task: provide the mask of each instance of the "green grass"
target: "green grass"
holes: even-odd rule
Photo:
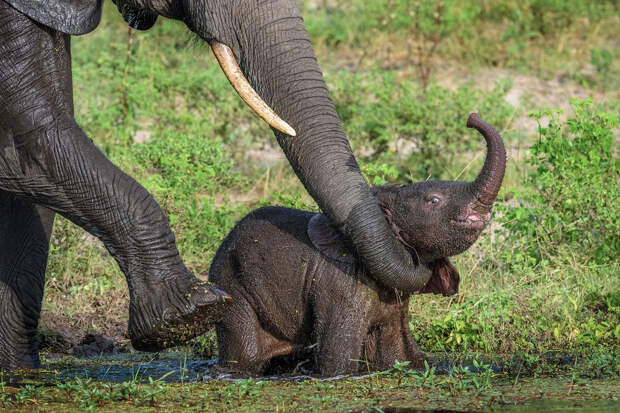
[[[319,2],[306,0],[308,30],[321,50],[333,49],[337,54],[346,56],[347,63],[365,67],[419,66],[411,72],[421,75],[420,70],[432,69],[433,57],[449,60],[451,65],[461,65],[467,68],[498,67],[549,78],[560,73],[588,86],[614,91],[618,89],[618,48],[613,45],[619,17],[617,2],[605,0],[590,1],[584,0],[563,1],[535,0],[463,0],[424,0],[413,2],[406,0],[335,0]],[[594,71],[587,70],[590,64],[594,65]]]
[[[473,249],[454,259],[462,277],[460,293],[456,297],[416,296],[411,300],[410,325],[423,350],[458,353],[519,353],[534,357],[546,351],[617,353],[620,336],[618,257],[607,253],[608,261],[595,260],[583,244],[562,236],[566,228],[545,220],[555,237],[546,237],[531,230],[543,228],[520,208],[531,208],[534,198],[564,217],[572,215],[564,206],[568,192],[554,191],[553,203],[524,195],[535,191],[537,163],[526,162],[550,150],[531,154],[530,146],[540,138],[536,127],[524,128],[521,121],[531,109],[541,109],[536,95],[516,108],[505,100],[513,85],[510,73],[536,78],[566,78],[586,87],[600,105],[593,113],[618,112],[618,51],[613,48],[618,18],[616,2],[553,2],[504,0],[500,2],[446,2],[439,28],[432,25],[435,2],[422,2],[420,13],[405,14],[406,0],[331,1],[307,3],[305,19],[339,112],[369,182],[376,184],[434,179],[472,179],[483,162],[483,139],[464,126],[469,111],[478,110],[483,118],[501,130],[509,149],[508,171],[500,197],[502,226],[489,228]],[[249,111],[232,90],[207,47],[196,42],[181,23],[163,19],[149,32],[129,32],[112,4],[106,4],[102,26],[93,33],[73,40],[74,77],[77,119],[87,133],[112,161],[143,184],[156,198],[170,218],[183,258],[195,273],[205,277],[216,248],[237,220],[257,206],[276,204],[308,209],[317,208],[285,162],[263,168],[247,156],[248,150],[263,144],[277,146],[269,128]],[[44,309],[72,317],[93,309],[92,302],[102,303],[110,309],[97,317],[125,319],[125,307],[108,304],[128,302],[124,276],[99,242],[66,221],[57,218],[50,256]],[[604,167],[583,161],[576,174],[601,178],[600,169],[617,173],[617,128],[611,127],[609,161]],[[592,189],[601,220],[608,224],[617,213],[618,204],[598,202],[617,182],[608,176]],[[442,86],[431,76],[426,89],[419,80],[419,64],[430,65],[435,75],[443,68],[459,67],[451,86]],[[220,396],[218,403],[237,403],[224,384],[204,384],[204,404]],[[580,189],[576,211],[590,210],[588,184],[572,180],[560,185]],[[492,67],[502,68],[500,79],[492,89],[477,86],[484,80],[479,70]],[[421,62],[419,52],[436,40],[438,45],[431,60]],[[559,132],[555,138],[560,141],[584,135],[584,128],[565,135]],[[599,226],[592,243],[613,248],[611,243],[601,242]],[[409,154],[398,149],[397,142],[415,145]],[[295,388],[296,384],[266,384],[280,390]],[[584,234],[594,228],[593,220],[578,227]],[[557,127],[566,128],[567,113],[556,120]],[[548,193],[558,181],[546,175]],[[82,330],[94,329],[90,323],[75,321]],[[211,338],[195,346],[213,348]],[[135,143],[137,136],[148,136],[147,142]],[[462,83],[460,74],[465,72],[471,81]]]

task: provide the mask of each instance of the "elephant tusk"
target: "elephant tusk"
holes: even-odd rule
[[[284,121],[269,107],[252,87],[242,72],[230,48],[222,43],[212,41],[210,44],[215,56],[227,78],[244,102],[264,120],[271,126],[284,133],[291,136],[296,136],[296,132],[289,124]]]

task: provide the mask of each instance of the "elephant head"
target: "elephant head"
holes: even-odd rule
[[[463,252],[473,244],[490,220],[492,206],[500,188],[505,171],[506,157],[503,141],[498,133],[475,114],[470,114],[466,126],[475,128],[483,135],[487,143],[487,155],[482,170],[473,182],[441,181],[426,181],[403,185],[389,185],[379,186],[372,189],[395,235],[408,250],[415,262],[426,266],[433,271],[427,284],[416,292],[441,294],[448,296],[457,293],[460,278],[457,270],[447,258]],[[324,216],[318,214],[309,221],[307,233],[311,242],[322,254],[334,260],[351,264],[355,259],[338,233]]]
[[[376,195],[393,231],[419,262],[425,263],[462,253],[472,245],[489,222],[493,204],[501,186],[505,170],[506,160],[505,149],[500,135],[491,127],[480,119],[477,114],[471,114],[467,122],[468,127],[477,129],[485,138],[487,145],[487,155],[482,170],[473,182],[441,181],[428,181],[400,186],[394,185],[375,189]]]

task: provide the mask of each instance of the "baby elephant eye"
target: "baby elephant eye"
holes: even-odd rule
[[[434,196],[430,198],[427,201],[430,205],[435,206],[439,204],[440,203],[440,199],[437,197]]]

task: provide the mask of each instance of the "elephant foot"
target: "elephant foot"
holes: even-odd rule
[[[137,309],[133,310],[133,305],[130,314],[129,329],[132,345],[136,350],[154,352],[183,344],[189,340],[209,330],[216,322],[220,320],[231,298],[228,294],[212,286],[207,282],[199,282],[192,285],[183,294],[173,294],[171,290],[162,294],[168,302],[164,305],[160,305],[156,315],[147,316],[148,312],[142,312]],[[153,297],[148,298],[151,309],[150,313],[153,314]]]

